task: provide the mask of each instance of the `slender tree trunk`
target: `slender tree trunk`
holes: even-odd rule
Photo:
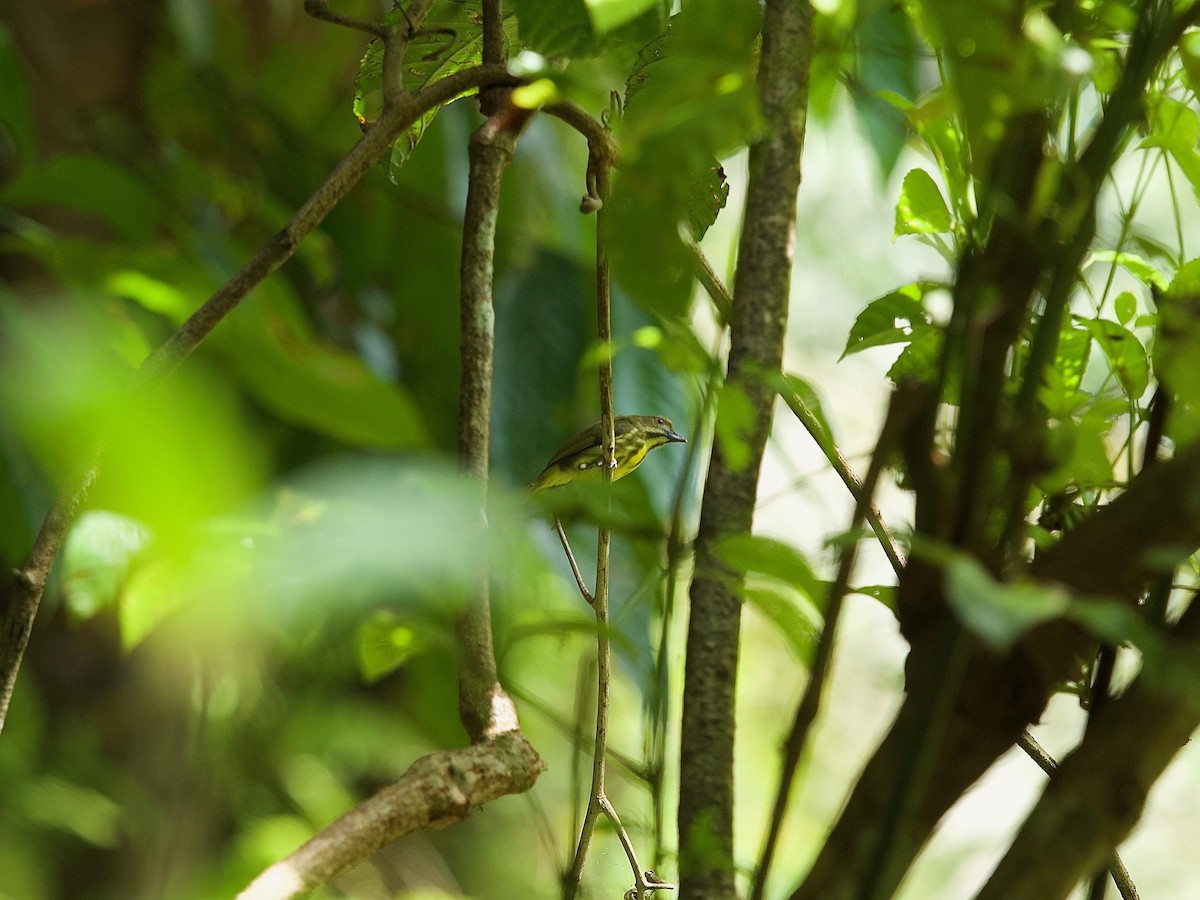
[[[705,488],[696,548],[696,573],[692,585],[683,706],[679,824],[681,896],[690,900],[734,897],[733,822],[733,766],[735,691],[741,606],[740,591],[720,565],[719,542],[726,535],[751,531],[760,466],[770,428],[774,393],[761,374],[780,370],[789,301],[796,198],[801,176],[800,160],[806,122],[813,11],[807,2],[769,0],[766,7],[758,85],[767,131],[750,149],[748,192],[735,286],[726,390],[742,391],[754,410],[753,426],[746,436],[750,462],[736,468],[716,446]]]

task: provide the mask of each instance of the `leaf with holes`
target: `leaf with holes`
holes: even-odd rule
[[[922,301],[925,294],[936,285],[926,282],[914,282],[870,302],[856,320],[850,332],[842,358],[872,347],[896,343],[907,343],[912,340],[917,332],[932,327],[932,321],[925,309]]]
[[[411,41],[403,70],[403,85],[406,90],[417,91],[438,79],[482,63],[482,0],[437,0],[422,27]],[[377,120],[383,109],[383,43],[377,40],[369,45],[361,60],[352,109],[360,124],[366,129]],[[438,106],[424,115],[394,143],[389,161],[389,176],[394,182],[397,170],[411,154],[442,106]],[[514,54],[519,48],[516,14],[506,13],[503,24],[505,46]],[[393,26],[404,20],[403,8],[397,7],[385,19],[386,25]]]
[[[1149,383],[1149,366],[1145,350],[1134,334],[1116,322],[1097,318],[1082,321],[1082,325],[1090,332],[1107,359],[1114,374],[1129,397],[1135,400],[1141,397]]]

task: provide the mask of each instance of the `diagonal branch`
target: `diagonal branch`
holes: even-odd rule
[[[960,679],[943,736],[928,764],[937,774],[903,822],[894,847],[895,856],[907,866],[946,811],[1021,734],[1024,728],[1040,715],[1055,685],[1068,676],[1095,641],[1076,624],[1059,619],[1032,630],[1005,659],[974,646]],[[1055,582],[1079,594],[1114,597],[1133,605],[1147,583],[1185,559],[1200,545],[1200,502],[1195,491],[1180,488],[1200,483],[1200,443],[1138,474],[1123,494],[1076,527],[1034,562],[1030,574],[1042,581]],[[931,663],[916,669],[910,657],[910,690],[891,729],[864,769],[856,787],[809,875],[791,896],[795,900],[823,900],[856,896],[858,868],[879,836],[886,801],[922,718],[923,702],[912,680],[934,678],[939,672]],[[940,591],[940,582],[930,582],[929,591]],[[911,562],[905,577],[915,571]]]
[[[1034,810],[1028,815],[1009,850],[975,900],[1002,900],[1015,897],[1065,898],[1077,883],[1108,862],[1114,849],[1139,820],[1149,789],[1200,724],[1200,707],[1185,687],[1170,688],[1147,672],[1125,694],[1106,703],[1093,717],[1078,747],[1059,765]],[[1194,658],[1200,635],[1200,605],[1195,598],[1172,632],[1172,654]]]
[[[487,742],[459,750],[435,752],[417,760],[397,782],[385,788],[324,829],[288,857],[268,867],[238,896],[238,900],[289,900],[304,896],[366,858],[388,843],[419,830],[438,830],[464,821],[479,806],[503,796],[528,791],[546,766],[521,732],[515,730]]]

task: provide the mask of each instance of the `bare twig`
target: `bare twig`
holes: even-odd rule
[[[751,900],[762,899],[789,800],[793,781],[818,712],[831,663],[841,611],[856,557],[857,539],[842,548],[837,572],[825,607],[823,627],[809,671],[809,679],[795,712],[792,726],[784,747],[782,768],[770,822],[751,891]],[[890,455],[901,439],[916,411],[910,398],[900,389],[894,394],[863,484],[854,494],[856,502],[850,528],[852,535],[857,533],[872,506],[873,494]]]
[[[606,795],[606,779],[612,670],[609,609],[609,561],[611,542],[611,528],[601,527],[598,534],[595,592],[590,602],[596,618],[597,662],[595,737],[592,760],[592,775],[588,802],[572,862],[563,879],[563,897],[570,900],[578,895],[584,868],[598,817],[603,813],[613,824],[633,872],[634,886],[630,895],[640,900],[653,890],[667,887],[656,880],[648,881],[638,862],[636,854],[616,811]],[[602,476],[605,483],[611,483],[615,461],[612,361],[607,355],[599,365],[599,392],[603,457]],[[603,223],[597,221],[596,265],[597,287],[597,340],[603,346],[611,344],[611,285]],[[596,188],[601,210],[608,191],[608,165],[602,165],[598,171]],[[572,557],[572,567],[581,591],[588,596]],[[564,533],[556,520],[559,533],[570,556]]]
[[[327,0],[305,0],[304,5],[305,12],[312,17],[326,22],[366,33],[381,40],[387,39],[389,32],[387,27],[381,23],[357,19],[334,11],[329,6]]]
[[[733,297],[698,243],[690,234],[686,234],[683,241],[691,253],[693,264],[693,272],[712,300],[723,324],[728,324],[732,313]]]
[[[396,839],[419,830],[436,830],[458,823],[483,804],[506,795],[528,791],[546,766],[521,732],[512,731],[487,742],[459,750],[435,752],[416,761],[400,779],[318,833],[294,853],[263,871],[239,896],[239,900],[283,900],[303,896]]]
[[[840,448],[824,434],[815,414],[803,400],[792,391],[782,391],[781,397],[813,438],[849,491],[856,503],[860,503],[864,488]],[[892,533],[886,524],[878,507],[872,501],[864,509],[864,517],[875,535],[895,574],[899,576],[905,565],[905,559]]]
[[[1018,740],[1018,746],[1048,775],[1052,775],[1059,765],[1053,758],[1027,730]],[[1139,900],[1139,894],[1128,870],[1118,853],[1114,852],[1109,872],[1123,900]]]
[[[588,140],[589,156],[585,181],[585,192],[580,205],[580,211],[585,214],[596,212],[603,206],[603,189],[599,183],[601,179],[607,179],[608,173],[618,160],[619,146],[607,127],[572,101],[566,100],[546,105],[544,111],[564,121]]]
[[[596,598],[588,589],[576,560],[560,519],[556,516],[554,521],[556,530],[567,558],[578,588],[585,601],[592,605]]]

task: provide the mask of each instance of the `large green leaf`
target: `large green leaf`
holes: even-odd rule
[[[1138,400],[1146,390],[1149,380],[1149,366],[1144,348],[1133,333],[1116,322],[1098,318],[1083,320],[1081,323],[1093,337],[1108,361],[1111,369],[1128,396],[1133,400]]]
[[[647,13],[659,13],[663,6],[662,0],[584,0],[595,31],[602,34],[612,31],[619,27],[628,23]]]
[[[521,39],[532,51],[552,57],[584,58],[633,42],[636,47],[661,30],[671,7],[669,0],[515,0]]]
[[[721,541],[717,551],[724,564],[742,575],[753,572],[792,586],[804,594],[813,604],[822,605],[825,598],[825,583],[818,578],[805,556],[798,549],[777,539],[751,534],[740,534],[726,537]]]
[[[683,315],[691,298],[690,256],[679,230],[686,227],[695,238],[703,235],[725,203],[728,190],[718,159],[738,149],[759,128],[758,107],[755,89],[753,48],[760,15],[758,5],[739,0],[729,3],[701,0],[687,4],[665,32],[642,48],[627,80],[623,115],[615,132],[622,148],[622,163],[615,182],[607,222],[614,275],[646,309],[672,318]]]
[[[482,63],[482,0],[437,0],[421,29],[412,39],[403,69],[403,82],[405,90],[416,91],[438,79]],[[382,71],[383,65],[383,44],[377,40],[369,45],[360,62],[353,105],[354,114],[365,128],[373,123],[381,113],[383,105]],[[441,107],[437,107],[425,115],[394,142],[389,163],[389,175],[395,181],[397,171],[415,148]],[[509,11],[504,17],[504,38],[507,51],[514,55],[520,48],[515,14]],[[386,18],[388,26],[404,22],[404,11],[398,4]]]
[[[387,383],[369,371],[359,358],[316,338],[290,293],[280,283],[268,281],[212,336],[211,343],[256,398],[285,419],[357,445],[382,448],[427,446],[429,437],[415,406],[402,385]],[[106,285],[112,294],[130,299],[179,323],[197,306],[197,299],[179,288],[136,270],[114,272]]]
[[[886,180],[890,175],[909,136],[910,129],[904,115],[877,92],[888,91],[909,101],[915,101],[918,94],[917,76],[920,52],[907,15],[899,4],[882,3],[864,19],[855,30],[857,74],[861,89],[852,93],[855,111],[866,134],[882,176]]]
[[[811,662],[812,654],[821,631],[822,619],[819,613],[803,596],[772,583],[759,583],[751,581],[743,590],[743,596],[747,604],[756,610],[775,627],[799,662],[807,667]]]
[[[69,532],[62,551],[62,575],[61,588],[71,615],[84,621],[114,604],[136,558],[151,542],[150,532],[137,521],[111,512],[92,510],[81,515]]]
[[[116,236],[134,241],[148,241],[163,217],[163,203],[151,185],[128,168],[97,156],[77,154],[60,154],[40,164],[22,169],[14,179],[0,190],[0,203],[16,206],[53,206],[87,213],[108,225]]]

